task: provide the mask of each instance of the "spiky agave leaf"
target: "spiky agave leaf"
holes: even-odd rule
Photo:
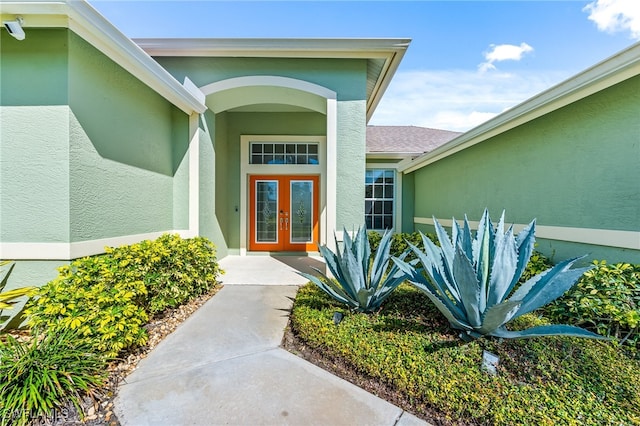
[[[479,310],[479,300],[481,296],[480,286],[473,266],[462,250],[458,246],[453,265],[453,272],[454,278],[460,293],[460,298],[468,320],[469,324],[476,328],[481,326],[481,313]]]
[[[472,328],[464,312],[459,292],[450,285],[440,271],[444,268],[442,260],[439,256],[433,261],[433,254],[431,257],[408,241],[409,248],[413,251],[417,258],[418,263],[423,268],[416,268],[415,265],[408,263],[399,258],[392,258],[395,264],[407,275],[407,279],[417,288],[424,292],[447,318],[454,328],[467,329]],[[422,235],[425,248],[431,247],[437,248],[426,236]]]
[[[583,268],[569,269],[573,264],[585,256],[581,256],[563,261],[536,277],[532,278],[526,282],[515,292],[512,298],[523,300],[517,314],[519,316],[531,312],[553,301],[558,298],[572,287],[585,272],[592,269],[593,265]]]
[[[525,338],[560,335],[563,336],[589,338],[603,340],[609,340],[607,337],[599,335],[579,327],[568,325],[554,324],[556,325],[546,325],[531,327],[531,328],[519,331],[510,331],[503,327],[496,330],[489,335],[504,338]]]
[[[518,265],[518,255],[516,251],[516,243],[513,234],[512,226],[503,235],[499,232],[496,233],[489,284],[487,292],[487,306],[492,306],[503,301],[504,296],[512,281]]]
[[[388,231],[384,233],[375,256],[371,260],[371,250],[365,228],[359,228],[353,238],[344,230],[343,247],[341,251],[336,237],[336,249],[335,253],[325,246],[320,246],[319,250],[334,278],[333,280],[319,270],[314,268],[322,278],[309,274],[300,272],[298,273],[308,279],[331,297],[355,310],[362,312],[371,312],[379,308],[384,300],[388,297],[395,288],[406,279],[406,275],[395,265],[388,269],[391,238],[392,234]]]
[[[317,268],[311,267],[318,272],[323,279],[318,278],[318,277],[308,273],[298,272],[299,274],[307,279],[317,286],[335,300],[339,302],[347,305],[351,308],[355,308],[357,306],[353,302],[354,298],[347,294],[342,287],[336,285],[333,281]]]
[[[423,270],[394,258],[395,264],[406,273],[410,282],[426,294],[449,321],[453,328],[465,330],[462,337],[466,339],[490,335],[501,337],[530,337],[551,334],[566,334],[574,336],[600,338],[599,336],[576,327],[561,325],[535,327],[529,330],[510,332],[503,326],[511,320],[541,307],[559,297],[575,284],[581,275],[590,268],[569,269],[579,258],[567,260],[532,278],[513,291],[526,267],[534,247],[535,219],[515,237],[512,226],[505,232],[504,211],[495,229],[485,208],[474,239],[471,234],[466,215],[462,229],[454,219],[451,240],[435,218],[434,223],[440,244],[439,248],[423,235],[424,251],[410,244],[410,248],[415,254]]]

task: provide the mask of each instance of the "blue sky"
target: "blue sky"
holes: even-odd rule
[[[392,82],[369,124],[386,125],[413,125],[462,131],[470,129],[503,111],[607,58],[640,40],[640,0],[502,1],[196,1],[135,1],[89,0],[92,5],[129,37],[192,37],[233,38],[259,37],[310,38],[411,38],[412,42]]]

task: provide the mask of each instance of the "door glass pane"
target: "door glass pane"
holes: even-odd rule
[[[255,214],[256,222],[255,226],[256,232],[256,242],[277,242],[277,225],[278,199],[278,181],[256,181],[256,189],[255,193],[256,199],[256,210]]]
[[[307,243],[312,242],[313,220],[312,214],[313,210],[313,188],[312,181],[291,181],[291,207],[290,211],[291,225],[291,243]]]

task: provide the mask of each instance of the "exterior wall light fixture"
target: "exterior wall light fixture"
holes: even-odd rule
[[[3,24],[9,34],[18,40],[24,40],[26,36],[24,31],[22,27],[24,21],[22,17],[18,16],[12,21],[3,21]]]

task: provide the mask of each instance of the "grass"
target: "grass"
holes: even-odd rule
[[[584,339],[560,337],[508,340],[488,338],[468,343],[462,342],[441,315],[418,290],[403,284],[391,296],[379,312],[372,315],[352,313],[339,306],[312,284],[301,288],[295,301],[291,317],[291,330],[310,347],[318,349],[328,356],[348,364],[358,373],[372,378],[404,395],[410,406],[409,411],[433,422],[507,425],[604,424],[640,424],[640,362],[626,357],[610,343]],[[483,349],[499,355],[500,363],[497,376],[489,375],[480,368]],[[514,322],[514,327],[524,328],[543,323],[545,318],[527,315]],[[345,317],[337,327],[332,320],[334,311],[344,312]],[[440,413],[435,419],[431,413]]]

